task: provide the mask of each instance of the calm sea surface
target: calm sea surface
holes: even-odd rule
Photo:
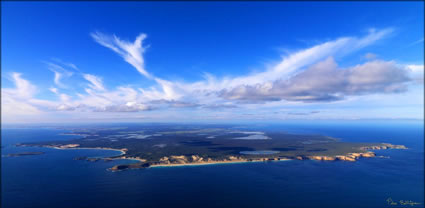
[[[95,162],[72,160],[79,156],[107,156],[120,153],[116,151],[100,150],[59,150],[46,148],[24,147],[14,147],[15,143],[54,140],[68,140],[76,137],[59,135],[65,131],[50,129],[30,129],[6,128],[2,129],[2,156],[11,153],[30,151],[42,151],[46,154],[17,157],[1,157],[1,207],[5,208],[44,207],[208,207],[375,207],[424,207],[424,135],[423,122],[369,122],[322,122],[316,123],[296,122],[255,127],[264,129],[281,130],[302,134],[321,134],[339,138],[344,141],[365,142],[386,142],[406,145],[410,150],[380,150],[375,153],[391,158],[382,158],[362,159],[354,163],[342,162],[293,161],[249,163],[159,168],[113,172],[105,171],[111,166],[130,161]],[[410,200],[422,204],[413,206],[394,206],[387,203],[388,197],[395,201]]]

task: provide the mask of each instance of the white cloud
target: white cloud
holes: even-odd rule
[[[56,71],[53,71],[55,75],[54,77],[54,81],[57,86],[63,87],[65,86],[61,83],[60,82],[61,77],[62,79],[62,74]]]
[[[14,73],[11,74],[12,80],[14,83],[16,87],[17,88],[7,89],[3,89],[3,93],[12,96],[16,98],[23,99],[28,99],[30,98],[36,93],[37,89],[37,88],[28,81],[22,78],[21,75],[23,74],[14,72]]]
[[[148,78],[154,78],[144,69],[144,61],[143,54],[146,48],[145,49],[142,45],[143,40],[148,36],[143,33],[137,36],[135,41],[133,43],[120,39],[114,35],[106,35],[99,32],[95,32],[90,34],[95,41],[100,44],[112,50],[120,55],[127,62],[137,69],[141,74]]]
[[[70,101],[71,97],[69,95],[62,93],[61,95],[60,93],[60,98],[61,102],[64,102],[65,103]]]
[[[2,116],[13,119],[13,116],[22,115],[36,115],[41,113],[41,111],[27,101],[37,92],[37,88],[28,81],[22,78],[22,74],[16,72],[11,74],[11,78],[15,85],[15,88],[3,88],[2,91],[1,108],[2,106]]]
[[[411,65],[407,65],[406,67],[409,71],[410,72],[409,74],[412,79],[421,84],[424,84],[424,65],[421,65],[413,64]]]
[[[340,69],[331,57],[326,60],[318,63],[290,78],[277,80],[273,82],[267,82],[262,84],[250,85],[241,85],[230,90],[225,90],[221,91],[220,95],[227,99],[250,101],[268,101],[287,100],[309,102],[316,102],[331,101],[343,99],[347,95],[357,95],[379,93],[392,93],[403,92],[407,90],[406,85],[410,80],[407,75],[407,71],[401,68],[398,68],[394,62],[386,62],[377,60],[369,62],[346,69]]]
[[[369,60],[372,60],[377,58],[377,55],[373,53],[366,53],[364,57]]]
[[[117,113],[140,112],[149,113],[150,110],[165,110],[173,108],[194,109],[201,111],[207,117],[216,118],[230,115],[241,108],[257,111],[263,107],[295,106],[305,104],[301,102],[325,102],[343,99],[347,97],[378,93],[392,93],[406,91],[405,84],[411,77],[406,77],[405,71],[419,72],[423,74],[423,65],[410,65],[403,68],[394,62],[377,60],[370,61],[363,64],[342,69],[337,66],[336,62],[328,57],[340,57],[367,46],[391,33],[392,29],[372,30],[363,37],[343,37],[314,46],[285,56],[277,63],[269,66],[262,71],[242,76],[219,78],[206,73],[204,79],[196,82],[176,82],[155,77],[144,68],[144,60],[143,55],[146,49],[142,43],[147,35],[143,34],[139,35],[134,42],[122,40],[114,35],[110,36],[97,32],[91,34],[94,40],[101,45],[110,49],[119,55],[142,75],[156,82],[154,86],[146,88],[135,88],[128,86],[120,86],[111,90],[106,88],[101,77],[83,72],[73,64],[57,60],[61,65],[48,63],[50,69],[56,73],[54,81],[58,87],[64,87],[61,81],[65,77],[73,74],[63,67],[74,69],[89,83],[84,93],[70,92],[65,93],[59,92],[58,88],[52,87],[48,89],[59,97],[56,102],[45,100],[35,99],[36,88],[26,80],[22,79],[19,73],[12,74],[17,88],[7,89],[2,89],[6,94],[7,111],[13,112],[13,108],[20,109],[20,112],[28,112],[39,113],[47,111],[75,111],[87,113]],[[171,110],[166,114],[174,118],[181,116]],[[191,115],[182,115],[186,118]]]
[[[120,39],[114,35],[110,36],[97,32],[91,34],[95,41],[104,46],[112,50],[124,58],[130,64],[138,70],[142,75],[155,80],[158,84],[160,88],[154,87],[146,89],[139,89],[143,97],[147,100],[158,100],[162,99],[167,100],[191,99],[197,102],[219,101],[221,99],[214,95],[223,90],[229,90],[235,88],[242,89],[239,87],[248,84],[251,85],[261,85],[263,90],[267,90],[271,83],[277,80],[288,79],[304,69],[304,67],[308,66],[329,56],[334,55],[342,56],[356,50],[358,50],[369,45],[391,33],[393,29],[389,28],[382,30],[370,30],[366,36],[360,38],[354,37],[345,37],[323,43],[304,50],[302,50],[284,57],[280,63],[278,63],[262,72],[238,77],[227,77],[218,79],[211,75],[206,75],[206,80],[190,83],[173,82],[158,78],[153,76],[146,71],[143,64],[143,56],[144,49],[142,45],[142,40],[146,38],[146,35],[142,34],[137,37],[135,42],[131,43]]]
[[[274,83],[278,80],[289,80],[290,78],[303,71],[305,67],[315,63],[331,55],[344,55],[367,46],[393,32],[392,28],[381,30],[372,30],[365,36],[360,38],[354,37],[345,37],[323,43],[304,50],[302,50],[284,57],[280,63],[278,63],[262,72],[238,77],[226,77],[219,79],[211,75],[207,74],[206,79],[194,83],[174,82],[155,77],[145,70],[143,55],[145,49],[141,43],[147,36],[144,34],[139,35],[134,42],[130,42],[122,40],[114,35],[107,35],[97,32],[91,34],[92,38],[97,42],[115,52],[123,58],[144,76],[154,80],[159,85],[143,89],[139,87],[139,92],[132,92],[133,96],[131,102],[135,101],[147,103],[157,100],[163,100],[168,101],[171,107],[178,106],[177,102],[188,103],[196,103],[196,105],[213,106],[224,106],[223,103],[227,101],[222,98],[234,99],[238,99],[234,97],[223,96],[223,91],[232,91],[243,90],[242,86],[251,85],[262,86],[256,89],[257,92],[265,92],[271,89]],[[101,103],[104,109],[109,105],[117,105],[117,99],[113,99],[104,95],[110,92],[100,93],[87,89],[85,90],[91,97],[85,97],[84,104],[88,106],[94,106],[93,103]],[[85,79],[92,83],[90,87],[95,90],[104,90],[101,80],[84,74]],[[303,95],[298,95],[299,98],[309,99],[309,96]],[[278,100],[281,98],[272,98],[267,100]],[[124,106],[121,101],[120,105]]]
[[[58,89],[53,87],[52,87],[48,89],[50,90],[50,91],[55,94],[58,94]]]
[[[45,62],[47,65],[49,70],[51,70],[54,74],[54,82],[58,87],[63,88],[67,88],[67,86],[66,85],[62,83],[62,79],[65,78],[67,78],[73,75],[73,72],[70,71],[57,64],[49,62]]]
[[[135,112],[151,110],[152,108],[151,106],[144,104],[133,102],[126,102],[128,103],[117,105],[111,105],[104,107],[100,108],[96,108],[95,111],[100,112]]]
[[[179,83],[175,83],[172,88],[176,91],[179,87],[186,88],[181,91],[203,92],[207,93],[236,87],[247,84],[251,85],[268,83],[280,79],[288,79],[306,67],[330,56],[341,56],[360,49],[367,46],[391,33],[394,30],[390,28],[389,29],[379,30],[373,30],[367,35],[361,38],[353,37],[345,37],[323,43],[304,50],[301,50],[285,57],[278,63],[261,72],[252,74],[246,76],[232,77],[234,78],[227,77],[220,79],[208,74],[205,80],[189,84]]]
[[[422,38],[418,40],[411,43],[409,46],[411,46],[424,42],[424,38]]]
[[[52,58],[53,61],[58,63],[62,65],[70,68],[76,71],[80,71],[79,69],[75,64],[62,61],[61,59],[56,58]]]
[[[103,91],[105,90],[105,86],[104,88],[102,80],[100,77],[94,75],[88,74],[83,74],[84,79],[85,79],[90,82],[89,87],[95,90]]]

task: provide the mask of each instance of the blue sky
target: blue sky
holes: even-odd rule
[[[298,119],[423,119],[424,2],[190,2],[2,2],[2,73],[2,118],[4,122],[41,122],[120,121],[273,121]]]

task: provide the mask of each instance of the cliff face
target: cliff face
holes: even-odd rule
[[[368,158],[377,156],[372,152],[367,152],[365,153],[349,153],[346,155],[327,156],[308,156],[307,158],[312,160],[331,161],[339,160],[344,161],[356,161],[356,159],[363,158]],[[302,158],[296,158],[299,159],[304,159]]]
[[[377,155],[373,152],[368,151],[370,152],[358,153],[349,153],[346,155],[326,156],[311,156],[305,157],[297,156],[296,159],[303,160],[303,159],[307,159],[325,161],[333,161],[337,160],[346,161],[353,161],[353,162],[360,158],[369,158],[374,157]],[[359,149],[363,151],[366,150],[370,150],[391,149],[406,149],[408,148],[403,145],[395,145],[387,143],[382,143],[381,145],[377,145],[361,147]]]
[[[241,160],[247,161],[247,160],[242,158],[233,156],[229,156],[228,159],[218,160],[214,160],[210,158],[204,158],[198,155],[196,155],[186,156],[182,155],[178,156],[174,155],[172,156],[167,157],[163,157],[156,163],[153,164],[156,165],[160,165],[179,164],[193,164],[212,163],[217,162],[236,161],[243,161]]]
[[[235,156],[228,156],[227,158],[221,159],[213,159],[208,157],[206,158],[202,157],[198,155],[193,155],[187,156],[181,155],[179,156],[175,156],[163,157],[157,162],[152,162],[151,165],[154,166],[170,166],[174,165],[195,164],[193,165],[200,164],[206,164],[221,163],[242,162],[268,161],[275,161],[284,160],[288,158],[278,157],[270,158],[266,157],[260,158],[246,158]]]
[[[359,148],[362,150],[373,150],[390,149],[409,149],[406,146],[402,145],[395,145],[387,143],[382,143],[381,145],[369,146]]]
[[[356,158],[355,157],[347,156],[342,156],[339,155],[335,157],[339,160],[346,161],[352,161],[352,162],[356,161]]]

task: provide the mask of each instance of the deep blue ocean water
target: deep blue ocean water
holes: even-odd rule
[[[130,161],[95,162],[72,160],[79,156],[104,156],[118,154],[120,152],[103,150],[61,150],[31,147],[14,147],[15,143],[64,139],[71,139],[76,137],[60,135],[64,130],[44,129],[20,129],[6,128],[2,129],[2,155],[18,152],[31,151],[42,151],[46,154],[29,156],[1,158],[1,204],[3,208],[46,207],[198,207],[351,207],[424,207],[424,130],[422,121],[412,121],[398,122],[355,121],[351,122],[293,122],[255,127],[304,134],[320,134],[339,138],[344,141],[365,142],[386,142],[406,145],[409,150],[380,150],[375,153],[391,158],[376,158],[362,159],[354,163],[346,162],[294,161],[245,163],[214,165],[156,168],[111,172],[105,170],[115,164],[126,163]],[[413,206],[400,206],[388,205],[387,198],[397,200],[410,200],[422,204]]]

